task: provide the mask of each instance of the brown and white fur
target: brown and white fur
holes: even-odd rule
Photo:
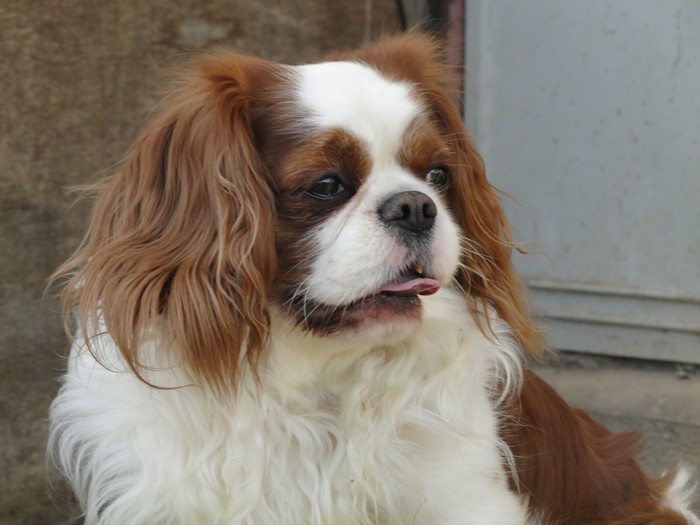
[[[656,480],[643,474],[632,458],[637,449],[633,435],[612,435],[583,413],[572,409],[522,363],[526,355],[539,355],[542,345],[511,264],[509,228],[495,192],[485,178],[483,166],[450,100],[448,71],[432,38],[408,34],[312,65],[284,66],[223,51],[203,57],[189,67],[137,141],[120,171],[96,185],[97,197],[86,241],[59,273],[69,277],[63,293],[68,310],[77,309],[78,328],[63,385],[51,409],[50,451],[76,492],[88,524],[558,524],[698,524],[687,507],[684,470]]]

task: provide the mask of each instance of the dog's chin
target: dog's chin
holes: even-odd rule
[[[298,299],[288,303],[287,313],[297,325],[317,336],[337,338],[350,342],[388,343],[405,339],[415,332],[422,319],[422,302],[418,294],[395,294],[381,292],[344,305],[327,305],[310,300]]]

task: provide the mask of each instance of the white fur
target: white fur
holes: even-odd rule
[[[519,374],[518,351],[499,322],[503,340],[490,342],[471,321],[460,293],[446,289],[425,300],[425,321],[414,337],[394,346],[374,347],[312,337],[275,319],[270,353],[262,371],[262,386],[259,390],[245,373],[236,397],[220,402],[203,387],[191,386],[159,391],[140,383],[128,370],[107,371],[76,341],[63,387],[51,408],[51,446],[86,510],[86,522],[105,524],[215,523],[230,524],[445,524],[524,523],[525,510],[508,490],[497,432],[497,414],[492,389],[502,376],[517,382]],[[190,384],[187,374],[177,366],[151,373],[148,378],[169,386]],[[117,363],[117,351],[107,334],[96,338],[99,353]],[[162,351],[154,346],[146,351]]]
[[[680,468],[674,478],[671,484],[666,491],[664,501],[667,507],[679,513],[688,521],[688,525],[700,525],[700,520],[690,509],[691,503],[693,499],[693,494],[698,487],[692,481],[691,472],[686,468]]]
[[[373,159],[381,164],[395,162],[394,154],[399,148],[404,130],[421,111],[420,105],[412,96],[412,85],[402,82],[390,81],[369,67],[354,62],[325,62],[317,64],[299,66],[295,69],[299,79],[297,93],[300,102],[309,112],[306,118],[314,125],[322,129],[345,129],[363,141],[370,149]]]

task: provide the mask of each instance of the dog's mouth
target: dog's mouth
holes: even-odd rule
[[[287,311],[298,323],[307,329],[320,334],[336,333],[370,323],[388,323],[393,320],[404,319],[420,320],[422,308],[420,296],[428,296],[436,293],[441,287],[440,281],[431,275],[421,263],[414,263],[399,273],[396,277],[380,286],[371,294],[343,305],[331,305],[320,303],[306,297],[293,294],[285,295]]]

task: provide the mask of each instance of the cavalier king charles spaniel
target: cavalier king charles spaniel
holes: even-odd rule
[[[119,172],[96,184],[97,197],[87,237],[78,252],[58,272],[66,278],[63,295],[68,311],[76,310],[78,328],[61,388],[50,412],[50,453],[76,492],[87,524],[313,524],[317,525],[698,524],[689,507],[688,474],[681,468],[657,479],[645,475],[635,462],[636,435],[610,433],[581,412],[571,408],[523,364],[526,357],[540,355],[543,347],[509,257],[513,245],[504,213],[450,96],[451,79],[439,45],[430,37],[407,33],[316,64],[288,66],[223,51],[202,57],[190,64],[134,145]]]

